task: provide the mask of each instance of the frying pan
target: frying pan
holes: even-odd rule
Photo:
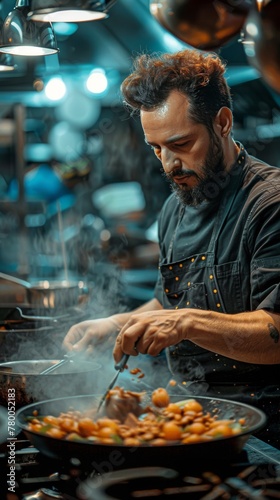
[[[89,464],[99,472],[107,472],[112,470],[151,465],[172,466],[196,460],[200,462],[216,459],[221,460],[229,460],[241,452],[251,433],[256,432],[265,425],[266,417],[262,411],[247,404],[218,398],[200,397],[195,398],[203,407],[204,411],[216,415],[220,418],[246,418],[246,429],[239,434],[231,437],[217,439],[207,442],[188,444],[170,444],[163,446],[154,446],[128,447],[120,445],[101,444],[89,442],[69,441],[51,437],[31,431],[27,428],[27,417],[31,417],[35,409],[39,415],[52,415],[57,416],[61,412],[71,409],[83,410],[96,407],[101,395],[89,395],[83,396],[49,400],[26,406],[18,411],[16,419],[17,424],[24,432],[32,444],[45,455],[54,459],[68,460],[72,458],[78,458],[82,464]],[[170,396],[170,401],[177,402],[182,400],[182,395]]]
[[[56,364],[59,360],[50,359],[46,360],[38,359],[40,360],[31,360],[13,361],[5,363],[0,363],[0,404],[6,405],[7,401],[9,388],[15,389],[15,404],[17,409],[28,404],[56,396],[64,397],[91,393],[93,384],[97,385],[101,372],[101,365],[95,362],[82,359],[76,360],[59,368],[48,375],[41,375],[40,373],[47,368]]]

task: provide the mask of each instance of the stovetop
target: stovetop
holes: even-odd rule
[[[119,500],[164,498],[179,500],[183,498],[206,500],[223,499],[237,500],[250,499],[259,500],[280,498],[280,451],[252,436],[233,463],[219,462],[215,456],[210,464],[196,463],[181,464],[179,468],[175,468],[156,467],[142,467],[115,471],[105,468],[85,470],[77,459],[70,457],[68,463],[52,460],[44,456],[26,440],[18,440],[16,455],[16,466],[14,474],[15,483],[14,490],[8,491],[7,500]],[[0,457],[1,475],[0,484],[7,484],[7,472],[10,468],[7,463],[7,458],[3,453]]]
[[[65,308],[62,314],[50,309],[36,309],[29,307],[7,305],[5,306],[0,306],[0,342],[1,346],[0,357],[0,362],[27,359],[31,351],[33,359],[41,359],[54,358],[60,355],[62,341],[69,328],[74,324],[85,320],[89,318],[89,312],[86,305],[82,305],[78,307]]]

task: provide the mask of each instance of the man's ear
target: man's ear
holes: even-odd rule
[[[222,137],[226,137],[230,134],[233,122],[233,116],[231,110],[227,107],[221,107],[214,120],[214,130]]]

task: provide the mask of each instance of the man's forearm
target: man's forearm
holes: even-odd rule
[[[188,309],[185,320],[183,320],[183,327],[186,333],[185,338],[204,348],[236,360],[252,363],[267,364],[275,364],[280,363],[280,315],[263,310],[234,314],[227,314],[217,313],[213,311],[205,311],[197,309]]]

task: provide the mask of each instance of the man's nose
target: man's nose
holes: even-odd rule
[[[167,150],[163,150],[162,153],[162,157],[161,159],[163,168],[166,174],[170,174],[173,170],[180,168],[182,165],[181,161],[176,154],[171,151]]]

